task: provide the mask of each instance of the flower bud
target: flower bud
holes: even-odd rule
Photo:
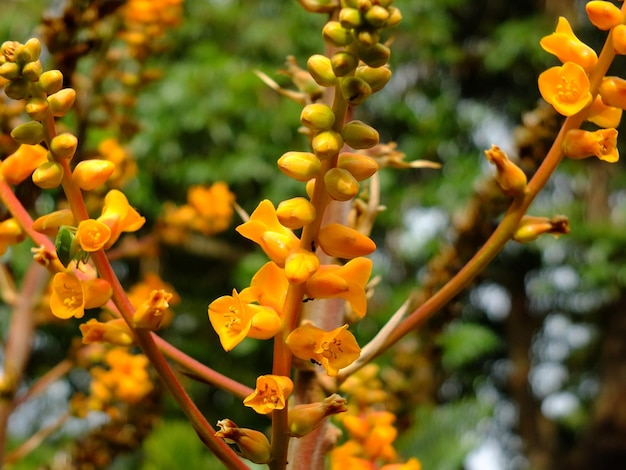
[[[58,70],[50,70],[42,73],[39,79],[39,86],[43,92],[49,95],[53,94],[61,90],[63,83],[63,77],[62,73]]]
[[[43,71],[43,69],[40,60],[35,60],[37,61],[27,63],[22,70],[22,77],[26,80],[32,82],[36,82],[39,78]]]
[[[336,77],[333,71],[330,59],[324,55],[318,54],[314,54],[307,60],[307,69],[317,84],[327,87],[334,86],[336,79]]]
[[[402,19],[402,14],[399,8],[391,6],[390,5],[387,9],[389,13],[389,16],[386,23],[386,27],[389,28],[397,26],[401,21]]]
[[[35,97],[31,97],[28,101],[25,106],[25,110],[31,119],[38,121],[43,121],[47,115],[49,107],[47,99]]]
[[[614,76],[610,76],[603,78],[599,89],[599,93],[604,103],[610,106],[622,109],[626,109],[626,79]]]
[[[359,190],[359,183],[348,171],[340,168],[331,168],[324,176],[324,181],[325,187],[331,197],[336,200],[341,201],[346,201],[351,199],[357,195]]]
[[[297,197],[280,202],[276,210],[276,214],[281,225],[293,230],[298,229],[314,221],[316,216],[316,208],[306,198],[300,197]]]
[[[312,148],[316,156],[321,160],[331,158],[337,155],[343,146],[344,144],[341,134],[332,130],[325,130],[317,133],[313,138],[311,142]]]
[[[302,124],[307,127],[316,130],[330,129],[333,125],[335,121],[335,115],[331,108],[327,105],[320,103],[315,103],[304,106],[300,118]]]
[[[331,58],[331,62],[333,71],[336,77],[342,77],[346,75],[351,74],[356,68],[358,64],[358,58],[353,54],[349,52],[345,51],[339,51],[334,54]]]
[[[360,154],[344,152],[339,155],[337,166],[350,172],[358,182],[364,180],[375,174],[378,169],[378,163],[372,158],[368,156]]]
[[[619,157],[619,153],[616,146],[617,142],[618,131],[612,127],[607,129],[600,129],[592,132],[579,129],[571,129],[565,136],[562,143],[561,148],[565,156],[574,159],[583,159],[591,156],[595,156],[600,159],[612,163],[618,161]]]
[[[78,143],[77,137],[70,133],[66,132],[58,135],[53,138],[50,145],[50,150],[53,156],[58,159],[71,159],[74,155],[76,151]]]
[[[12,154],[4,159],[0,165],[0,172],[5,180],[10,184],[19,184],[31,175],[36,168],[48,161],[47,154],[47,150],[40,145],[22,145]]]
[[[587,120],[602,128],[609,128],[618,127],[623,113],[622,109],[606,105],[598,94],[588,109]]]
[[[361,14],[359,10],[355,8],[342,8],[339,13],[339,22],[344,28],[349,29],[357,27],[361,25],[362,21]]]
[[[43,141],[44,135],[43,125],[39,122],[35,121],[29,121],[18,126],[13,129],[10,134],[13,139],[20,144],[36,145]]]
[[[49,104],[50,110],[55,117],[61,117],[65,115],[71,108],[75,102],[76,94],[75,90],[71,88],[67,88],[58,91],[48,97]]]
[[[12,62],[4,62],[0,67],[0,76],[8,80],[14,80],[19,78],[21,74],[20,67],[16,63]]]
[[[56,162],[45,162],[34,171],[32,177],[33,182],[42,189],[50,189],[58,187],[61,183],[64,172],[62,166]]]
[[[31,62],[36,61],[39,59],[41,51],[41,44],[38,38],[30,38],[23,46],[24,51],[20,51],[20,53],[24,53],[24,57],[25,59],[27,54],[29,58],[24,61],[26,62]],[[18,53],[16,50],[16,56]]]
[[[375,243],[368,237],[353,229],[338,223],[333,223],[323,226],[319,231],[317,239],[319,245],[324,252],[330,256],[346,259],[350,259],[370,254],[375,251],[376,247]]]
[[[383,66],[375,68],[368,66],[359,66],[356,71],[356,77],[357,77],[367,82],[371,86],[372,93],[380,90],[391,80],[392,73],[389,67]]]
[[[378,144],[379,140],[379,133],[372,127],[358,120],[354,120],[345,124],[345,125],[341,132],[344,142],[351,147],[355,149],[365,149],[370,148]]]
[[[601,30],[608,30],[618,25],[622,22],[622,15],[620,9],[613,4],[607,1],[598,1],[594,0],[586,3],[585,8],[590,21],[592,24]]]
[[[369,27],[362,27],[355,30],[355,38],[358,46],[366,48],[370,48],[376,44],[378,44],[380,39],[380,35],[378,31]]]
[[[22,78],[21,78],[10,81],[6,84],[4,90],[6,95],[10,98],[14,100],[19,100],[27,98],[30,93],[30,82]]]
[[[278,166],[280,170],[288,176],[298,181],[305,182],[317,175],[321,167],[320,160],[313,154],[309,152],[302,152],[290,151],[281,156],[278,161]]]
[[[70,209],[61,209],[42,216],[33,221],[33,229],[38,232],[55,238],[58,231],[61,226],[74,226],[76,222]]]
[[[555,237],[560,235],[569,233],[569,226],[567,217],[558,215],[552,218],[524,215],[521,220],[517,229],[513,236],[514,240],[520,243],[524,243],[532,241],[536,239],[543,234],[553,234]]]
[[[378,5],[374,5],[365,13],[364,17],[367,23],[372,26],[376,28],[382,28],[385,26],[388,19],[390,15],[389,11],[385,7]]]
[[[328,21],[324,26],[322,32],[323,37],[326,42],[333,46],[339,47],[343,47],[349,45],[353,41],[353,37],[350,30],[345,28],[340,22],[336,21]]]
[[[224,419],[217,422],[217,426],[221,429],[215,433],[215,436],[223,439],[226,443],[237,446],[241,456],[255,463],[260,464],[268,463],[271,459],[271,446],[266,436],[262,433],[255,430],[244,428],[239,428],[231,419]]]
[[[289,410],[288,415],[288,426],[289,432],[292,437],[300,438],[308,434],[317,428],[327,416],[329,416],[347,411],[346,400],[338,394],[334,394],[324,399],[323,402],[296,405]]]
[[[26,235],[18,222],[15,218],[12,217],[1,222],[0,223],[0,245],[10,245],[18,243],[22,241],[26,238]]]
[[[508,156],[498,147],[494,145],[489,150],[484,151],[489,162],[496,166],[496,171],[495,180],[505,195],[513,197],[521,197],[526,193],[527,179],[526,175],[519,167],[509,160]]]
[[[626,25],[620,24],[613,28],[612,35],[612,39],[614,51],[618,54],[622,55],[626,54]]]
[[[320,265],[320,260],[315,254],[310,251],[302,249],[298,249],[290,254],[286,259],[285,264],[285,275],[290,284],[297,285],[307,281],[318,269]]]
[[[133,334],[124,319],[120,318],[104,322],[100,322],[92,317],[88,322],[84,323],[79,326],[83,338],[81,343],[86,344],[99,343],[103,342],[118,346],[127,347],[132,346],[134,342]]]
[[[341,92],[343,97],[349,104],[354,106],[360,104],[371,95],[372,91],[368,83],[361,79],[356,77],[346,77],[341,80]]]
[[[363,62],[371,67],[377,68],[387,64],[390,57],[390,49],[383,44],[379,43],[375,43],[370,47],[359,47],[357,51],[358,56]]]
[[[97,159],[83,160],[77,164],[72,174],[72,178],[77,185],[82,189],[86,191],[90,191],[105,183],[115,170],[115,165],[112,161]]]

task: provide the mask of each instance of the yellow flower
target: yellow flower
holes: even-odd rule
[[[169,302],[173,295],[162,289],[151,291],[148,299],[143,302],[135,312],[133,316],[133,323],[135,327],[149,329],[154,331],[159,329],[170,305]]]
[[[586,72],[590,72],[596,64],[598,59],[596,52],[590,47],[578,39],[575,35],[569,23],[566,18],[560,16],[555,32],[541,39],[540,43],[542,48],[546,51],[554,55],[564,64],[568,62],[573,62],[582,67]]]
[[[79,326],[81,332],[83,336],[82,344],[89,344],[99,342],[104,342],[119,346],[129,346],[133,345],[134,341],[133,335],[125,320],[120,318],[104,322],[100,322],[95,319],[91,319],[87,322]]]
[[[548,103],[552,104],[559,113],[565,116],[571,116],[577,113],[587,106],[592,103],[592,96],[590,92],[590,83],[586,73],[581,66],[573,62],[567,62],[562,66],[553,67],[540,74],[538,82],[541,95]]]
[[[29,145],[23,144],[13,153],[4,159],[0,165],[0,173],[5,180],[10,184],[17,185],[33,174],[34,170],[48,161],[47,156],[47,150],[40,145]]]
[[[120,191],[115,189],[108,192],[105,197],[105,201],[101,216],[97,220],[107,225],[111,230],[111,235],[104,247],[106,250],[116,242],[122,232],[133,232],[139,230],[145,222],[145,218],[139,215],[137,211],[131,207],[125,195]]]
[[[221,232],[227,229],[231,222],[233,215],[233,203],[235,199],[234,195],[229,189],[226,183],[221,181],[214,183],[211,187],[197,185],[189,188],[187,196],[188,205],[194,208],[197,216],[193,218],[191,226],[205,235],[209,235]]]
[[[317,242],[325,253],[331,256],[348,259],[367,255],[375,251],[376,247],[375,243],[368,237],[355,230],[338,223],[332,223],[322,227],[319,231]]]
[[[622,15],[620,9],[613,4],[607,1],[600,1],[594,0],[587,3],[585,6],[588,17],[593,25],[602,30],[608,30],[618,25],[622,22]]]
[[[300,284],[309,279],[316,272],[320,265],[320,260],[315,254],[310,251],[302,249],[298,249],[290,254],[285,261],[285,274],[290,283],[295,285]]]
[[[258,414],[267,414],[275,410],[279,410],[285,407],[287,400],[293,389],[293,383],[289,377],[273,375],[264,375],[257,378],[255,391],[243,400],[244,405],[253,408]]]
[[[275,310],[280,317],[289,285],[284,269],[278,267],[275,263],[270,261],[260,268],[252,278],[250,287],[243,290],[241,295],[246,297],[246,302],[250,303],[257,302],[259,305],[269,307]]]
[[[360,349],[353,335],[347,329],[347,324],[328,332],[316,327],[309,323],[305,323],[291,332],[287,338],[286,342],[293,354],[301,359],[322,365],[326,370],[327,374],[332,377],[336,376],[339,370],[354,362],[360,355]]]
[[[372,267],[372,263],[370,259],[361,257],[351,260],[343,266],[333,265],[322,265],[306,283],[306,293],[309,298],[318,299],[341,298],[349,302],[355,313],[361,318],[365,315],[367,307],[367,301],[365,288],[370,276]]]
[[[276,211],[272,203],[266,199],[261,202],[257,208],[251,215],[250,220],[239,226],[236,229],[241,235],[259,244],[268,257],[280,267],[284,267],[286,258],[299,247],[299,239],[291,230],[281,225],[276,214]]]
[[[288,426],[290,435],[299,438],[308,434],[318,427],[326,417],[347,411],[346,400],[338,394],[333,394],[320,402],[296,405],[289,409],[288,418]]]
[[[76,237],[83,251],[88,252],[93,252],[102,249],[109,240],[111,236],[111,229],[105,224],[93,219],[88,219],[80,222],[77,229]]]
[[[588,110],[587,120],[602,128],[613,128],[618,127],[622,116],[622,109],[605,104],[600,94],[594,100]]]
[[[601,160],[612,163],[619,161],[619,153],[617,147],[617,141],[618,131],[612,127],[608,129],[600,129],[592,132],[578,129],[573,129],[567,132],[561,147],[565,155],[570,158],[579,159],[595,156]]]
[[[506,196],[516,197],[522,196],[526,193],[527,178],[524,172],[508,158],[505,152],[495,145],[492,145],[491,149],[484,151],[488,161],[496,167],[496,172],[495,179],[498,185]]]
[[[106,281],[102,279],[96,279],[85,281],[80,281],[75,274],[68,272],[61,272],[54,275],[52,282],[52,292],[50,298],[50,307],[53,314],[57,317],[63,319],[67,319],[72,317],[79,318],[84,317],[84,310],[101,306],[108,301],[111,296],[112,292],[110,284]]]

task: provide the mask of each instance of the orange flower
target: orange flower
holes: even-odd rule
[[[375,251],[376,247],[375,243],[368,237],[355,230],[338,223],[334,223],[323,226],[319,231],[317,242],[325,253],[331,256],[348,259],[367,255]]]
[[[84,310],[101,306],[108,301],[111,296],[112,292],[110,284],[106,281],[102,279],[95,279],[87,281],[81,281],[75,274],[67,272],[61,272],[54,275],[52,282],[52,291],[50,299],[50,307],[53,314],[57,317],[63,319],[67,319],[73,317],[80,318],[84,316]]]
[[[540,43],[542,48],[546,51],[556,56],[564,64],[567,62],[573,62],[582,67],[586,72],[590,72],[597,62],[598,58],[596,53],[592,48],[585,44],[576,37],[569,23],[566,18],[560,16],[555,32],[541,39]]]
[[[30,176],[34,170],[48,161],[47,156],[47,151],[42,145],[30,145],[22,144],[17,150],[2,161],[0,165],[0,173],[9,184],[15,185],[20,183]]]
[[[367,307],[367,301],[365,288],[370,276],[373,262],[369,259],[360,257],[351,260],[343,266],[333,265],[322,265],[317,271],[306,283],[306,293],[309,298],[318,299],[341,298],[349,302],[355,313],[361,318],[365,315]]]
[[[88,252],[93,252],[102,249],[109,240],[111,235],[111,229],[105,224],[93,219],[88,219],[80,222],[77,229],[76,237],[83,251]]]
[[[620,9],[613,4],[607,1],[600,1],[594,0],[587,3],[585,6],[588,17],[593,25],[602,30],[608,30],[618,25],[622,22],[622,15]]]
[[[309,279],[316,272],[320,265],[319,259],[315,254],[310,251],[302,249],[298,249],[288,256],[285,262],[285,273],[287,278],[291,284],[300,284]]]
[[[116,242],[122,232],[133,232],[139,230],[145,222],[145,218],[139,215],[137,211],[131,207],[125,195],[120,191],[115,189],[108,192],[105,197],[105,201],[101,216],[97,220],[109,226],[111,230],[111,235],[104,247],[106,250]]]
[[[600,94],[599,96],[598,94],[589,108],[588,113],[587,120],[602,128],[613,128],[618,127],[622,116],[622,109],[605,104]]]
[[[309,323],[305,323],[291,332],[287,338],[286,342],[292,352],[296,357],[322,365],[326,370],[327,374],[332,377],[336,376],[339,370],[354,362],[360,355],[360,349],[353,335],[347,329],[347,324],[328,332],[318,328]]]
[[[83,336],[82,344],[89,344],[99,342],[104,342],[119,346],[129,346],[133,345],[134,341],[133,335],[125,320],[120,318],[104,322],[100,322],[95,319],[91,319],[87,322],[79,326],[81,332]]]
[[[277,218],[276,211],[272,203],[267,199],[262,201],[257,208],[251,215],[250,220],[239,226],[236,229],[241,235],[259,244],[268,257],[280,267],[284,267],[287,256],[299,247],[299,239],[291,230],[281,225]]]
[[[269,462],[271,455],[271,446],[266,436],[262,433],[255,430],[244,428],[239,428],[231,419],[224,419],[217,422],[217,426],[221,429],[215,433],[215,436],[224,439],[225,442],[232,445],[236,445],[240,455],[245,458],[255,463],[260,464]]]
[[[581,66],[573,62],[567,62],[562,66],[553,67],[540,74],[538,82],[541,95],[548,103],[552,104],[559,113],[565,116],[571,116],[577,113],[587,106],[592,103],[592,96],[590,92],[590,83],[586,73]]]
[[[333,394],[320,402],[296,405],[289,409],[288,418],[288,424],[289,432],[291,436],[300,438],[308,434],[318,427],[326,417],[347,411],[346,400],[338,394]]]
[[[516,197],[523,196],[526,192],[527,178],[524,172],[508,158],[505,152],[495,145],[492,145],[491,149],[484,151],[488,161],[496,167],[496,172],[495,179],[498,185],[506,196]]]
[[[135,312],[133,316],[133,323],[135,327],[149,329],[154,331],[159,329],[169,307],[169,302],[173,295],[165,290],[160,289],[151,291],[147,300],[143,302]]]
[[[244,399],[244,405],[253,408],[258,414],[267,414],[275,410],[279,410],[285,407],[287,400],[293,389],[293,383],[289,377],[273,375],[264,375],[257,378],[255,391],[250,395]]]
[[[617,147],[616,148],[618,132],[614,127],[609,129],[600,129],[592,132],[578,129],[573,129],[567,132],[561,147],[565,155],[570,158],[577,159],[587,158],[594,155],[601,160],[612,163],[619,161],[619,153]]]
[[[259,305],[269,307],[275,310],[280,317],[289,285],[284,270],[278,267],[275,263],[270,261],[260,268],[252,278],[250,287],[243,290],[241,296],[246,298],[246,302],[250,303],[257,302]]]

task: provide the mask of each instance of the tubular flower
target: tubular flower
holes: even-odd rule
[[[228,444],[236,445],[241,456],[255,463],[260,464],[269,462],[271,455],[271,446],[266,436],[262,433],[255,430],[244,428],[240,428],[230,419],[218,420],[217,425],[220,429],[215,434],[215,436],[221,438]]]
[[[143,302],[135,312],[133,316],[133,323],[135,327],[140,328],[149,329],[154,331],[159,329],[170,305],[169,302],[172,299],[173,295],[165,290],[152,290],[147,300]]]
[[[555,216],[551,218],[526,215],[522,218],[513,236],[514,240],[520,243],[530,242],[536,239],[543,234],[551,234],[557,237],[570,232],[569,225],[567,217],[560,215]]]
[[[334,394],[324,399],[322,402],[297,405],[289,409],[288,418],[288,426],[290,435],[299,438],[308,434],[318,427],[326,417],[347,411],[346,400],[338,394]]]
[[[37,168],[47,162],[47,151],[42,145],[30,145],[22,144],[17,150],[2,161],[0,165],[0,173],[5,180],[10,184],[16,185],[20,183],[30,176]]]
[[[610,76],[608,77],[604,77],[599,88],[599,94],[606,105],[616,107],[622,109],[626,109],[626,80],[622,78],[614,76]]]
[[[298,248],[299,244],[299,239],[291,230],[281,225],[277,218],[276,211],[272,203],[266,199],[261,202],[257,208],[251,215],[250,220],[239,226],[236,229],[241,235],[259,244],[268,257],[280,267],[284,267],[287,256]]]
[[[342,266],[334,265],[322,265],[317,271],[306,283],[306,292],[308,297],[316,299],[342,298],[349,302],[355,313],[361,318],[365,315],[367,308],[367,301],[365,288],[370,276],[372,267],[372,261],[366,258],[360,257],[352,260]]]
[[[331,256],[348,259],[371,254],[376,248],[375,243],[368,237],[355,230],[338,223],[332,223],[321,228],[319,232],[317,242],[325,253]]]
[[[617,147],[616,148],[618,132],[614,127],[609,129],[600,129],[592,132],[578,129],[573,129],[567,132],[561,147],[565,155],[570,158],[577,159],[587,158],[594,155],[601,160],[612,163],[619,161],[619,153]]]
[[[309,323],[305,323],[291,332],[287,338],[286,342],[293,354],[301,359],[322,365],[330,377],[336,376],[339,370],[354,362],[360,355],[360,349],[353,335],[347,329],[347,324],[328,332],[318,328]]]
[[[526,192],[527,178],[524,172],[508,158],[505,152],[493,144],[491,149],[484,151],[489,162],[493,164],[496,168],[495,180],[505,195],[513,197],[523,196]]]
[[[555,32],[541,39],[540,44],[544,50],[554,55],[564,64],[568,62],[572,62],[582,67],[586,72],[590,72],[596,64],[598,59],[596,52],[590,47],[578,39],[575,35],[568,21],[565,17],[560,17]]]
[[[600,1],[594,0],[587,3],[585,6],[587,14],[592,24],[601,30],[608,30],[620,24],[622,20],[622,15],[620,9],[613,4],[607,1]]]
[[[93,252],[102,249],[109,240],[111,236],[111,229],[103,223],[92,219],[88,219],[80,222],[76,232],[76,238],[81,247],[82,250],[86,252]]]
[[[274,263],[270,261],[260,268],[252,278],[250,287],[243,290],[240,295],[249,303],[258,303],[259,305],[272,308],[280,316],[285,299],[289,284],[284,270],[280,268]]]
[[[229,190],[228,185],[224,182],[219,181],[210,186],[204,186],[196,185],[189,188],[187,196],[188,203],[199,217],[195,216],[190,227],[204,234],[209,235],[221,232],[227,229],[231,222],[234,213],[233,206],[235,199],[235,195]]]
[[[565,116],[571,116],[577,113],[587,106],[592,103],[592,96],[590,92],[590,83],[586,73],[581,66],[573,62],[567,62],[562,66],[553,67],[540,74],[538,82],[540,92],[543,98],[555,108],[557,112]]]
[[[587,120],[602,128],[613,128],[618,127],[622,116],[622,109],[605,104],[600,95],[597,95],[588,110]]]
[[[79,326],[83,338],[82,340],[83,344],[88,344],[100,342],[104,342],[118,346],[123,346],[127,347],[134,344],[134,340],[133,335],[125,320],[120,318],[104,322],[100,322],[95,319],[91,319],[87,322]]]
[[[97,220],[109,226],[111,230],[111,236],[103,248],[107,249],[117,241],[122,232],[133,232],[139,230],[145,222],[145,218],[139,215],[137,211],[131,207],[125,195],[120,191],[115,189],[108,192],[105,197],[105,201],[101,216]]]
[[[210,304],[208,310],[209,319],[218,336],[225,351],[230,351],[245,338],[249,331],[251,326],[253,312],[248,306],[241,301],[240,297],[234,288],[231,296],[223,296],[217,299]]]
[[[96,279],[88,281],[81,281],[75,274],[67,272],[61,272],[54,275],[52,283],[52,293],[50,299],[50,307],[53,314],[57,317],[63,319],[67,319],[72,317],[79,318],[83,318],[85,308],[95,308],[101,306],[108,301],[112,293],[111,288],[108,282],[102,279]]]
[[[273,375],[264,375],[257,378],[255,391],[243,400],[244,405],[253,408],[258,414],[267,414],[275,410],[279,410],[285,407],[287,400],[293,389],[293,383],[289,377]]]

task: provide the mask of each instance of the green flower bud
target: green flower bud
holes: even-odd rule
[[[391,78],[392,74],[391,70],[386,66],[375,68],[368,66],[361,66],[357,68],[356,77],[364,80],[370,85],[372,92],[376,92],[382,89],[388,83]]]
[[[340,3],[342,8],[358,8],[359,4],[359,0],[341,0],[341,2]]]
[[[32,175],[33,182],[42,189],[50,189],[58,187],[61,183],[64,172],[62,166],[56,162],[46,162],[37,168]]]
[[[373,46],[378,43],[380,39],[380,35],[378,31],[369,27],[360,28],[355,31],[355,37],[358,44],[362,47],[369,48]]]
[[[65,132],[58,135],[53,138],[50,144],[50,150],[55,159],[71,159],[74,155],[76,151],[78,143],[77,137],[70,133]]]
[[[40,143],[44,138],[44,133],[43,126],[40,122],[34,121],[29,121],[14,128],[11,132],[11,137],[18,143],[22,144],[35,145]]]
[[[389,28],[397,26],[401,21],[402,19],[402,14],[400,10],[396,7],[392,6],[388,7],[389,16],[385,25]]]
[[[347,170],[339,168],[331,168],[324,176],[324,181],[325,187],[329,194],[334,200],[341,201],[346,201],[351,199],[357,195],[359,190],[359,183]]]
[[[47,100],[43,98],[30,98],[25,106],[25,110],[31,119],[38,121],[42,121],[45,117],[48,111],[49,106]]]
[[[365,180],[375,174],[378,169],[378,163],[373,158],[361,154],[344,152],[339,155],[338,160],[337,167],[347,170],[354,176],[357,181]]]
[[[70,110],[74,103],[76,97],[76,93],[74,89],[70,88],[66,88],[58,91],[48,97],[49,107],[50,110],[55,117],[59,117],[63,116]]]
[[[22,78],[18,78],[9,82],[5,86],[5,94],[10,98],[15,100],[19,100],[24,99],[28,97],[30,93],[30,82]]]
[[[18,64],[22,65],[32,61],[33,59],[31,55],[31,50],[24,45],[19,43],[15,49],[14,56],[14,61]]]
[[[372,127],[358,120],[354,120],[347,123],[342,130],[341,134],[346,144],[355,149],[366,149],[375,146],[379,141],[379,133]]]
[[[316,176],[319,172],[321,165],[320,161],[313,153],[307,152],[303,152],[289,151],[282,155],[278,161],[278,166],[281,171],[288,176],[300,182],[305,182]]]
[[[43,72],[39,78],[39,85],[42,91],[48,95],[53,94],[61,90],[63,83],[63,77],[62,73],[58,70],[48,70],[50,71]]]
[[[371,95],[372,91],[370,85],[362,79],[355,77],[347,77],[341,80],[341,92],[344,99],[351,105],[357,105],[361,103]]]
[[[370,47],[359,47],[357,52],[359,57],[363,62],[371,67],[375,68],[380,67],[384,65],[388,62],[390,55],[390,49],[386,46],[380,43],[377,43]]]
[[[36,60],[28,63],[23,67],[22,72],[22,77],[26,80],[33,82],[37,81],[42,73],[43,69],[40,61]]]
[[[353,37],[350,30],[343,27],[341,23],[337,21],[328,21],[323,28],[322,33],[324,40],[331,45],[338,47],[342,47],[348,45],[353,41]]]
[[[355,8],[342,8],[339,13],[339,21],[341,25],[345,28],[349,29],[358,27],[362,24],[362,20],[360,11]]]
[[[14,80],[19,78],[21,73],[20,68],[16,63],[12,62],[4,62],[0,67],[0,76],[8,80]]]
[[[367,23],[376,28],[383,28],[386,24],[387,20],[390,15],[389,11],[385,7],[378,5],[374,5],[365,13],[364,17]]]
[[[313,138],[311,144],[315,155],[320,159],[326,159],[331,158],[337,155],[343,146],[344,143],[341,134],[333,130],[325,130],[317,133]]]
[[[328,57],[320,54],[315,54],[310,57],[307,62],[307,67],[309,72],[317,84],[327,87],[334,86],[336,79],[332,66],[331,61]]]
[[[339,51],[334,54],[331,58],[332,67],[334,74],[338,77],[342,77],[346,75],[351,74],[355,70],[357,66],[359,61],[357,57],[353,54],[349,52],[345,51]]]
[[[316,130],[322,130],[331,128],[335,121],[335,115],[331,108],[327,105],[320,103],[313,103],[315,104],[310,104],[304,107],[301,113],[300,119],[302,124],[307,127]]]

